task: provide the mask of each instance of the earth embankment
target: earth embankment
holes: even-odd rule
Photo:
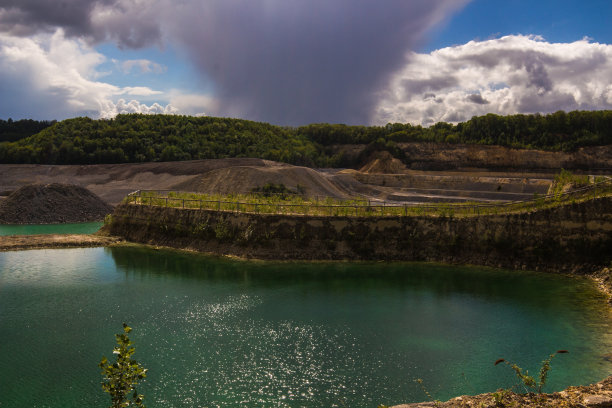
[[[176,189],[182,191],[229,194],[234,193],[248,193],[254,188],[269,184],[281,184],[293,190],[300,191],[309,196],[323,196],[341,198],[348,198],[350,193],[341,189],[332,180],[317,170],[305,167],[269,162],[268,166],[263,167],[245,166],[233,166],[212,170],[185,182],[175,185]]]
[[[107,232],[130,241],[249,258],[271,259],[324,260],[342,259],[424,261],[485,265],[508,268],[588,273],[609,265],[611,260],[612,236],[612,196],[563,205],[531,212],[460,217],[445,216],[347,217],[282,215],[171,208],[126,204],[117,207]]]
[[[0,223],[7,224],[41,224],[86,222],[103,220],[105,216],[113,211],[113,207],[106,203],[97,196],[88,190],[80,186],[52,183],[54,184],[33,184],[22,187],[12,193],[0,202]]]
[[[43,184],[56,183],[73,184],[86,188],[94,193],[111,205],[116,205],[130,192],[140,189],[174,189],[176,185],[188,181],[209,171],[221,168],[242,165],[240,166],[265,167],[270,162],[259,159],[245,159],[200,160],[179,162],[136,163],[96,165],[58,165],[0,164],[0,193],[8,193],[28,184]]]

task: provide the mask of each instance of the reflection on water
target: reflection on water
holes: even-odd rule
[[[532,272],[509,271],[480,267],[460,267],[429,263],[387,263],[283,262],[238,261],[186,253],[158,251],[142,248],[115,247],[106,249],[111,255],[120,271],[138,276],[149,275],[160,277],[172,275],[176,279],[189,279],[272,287],[280,287],[295,285],[306,285],[329,291],[364,290],[369,292],[376,291],[398,290],[427,291],[437,296],[464,294],[484,299],[497,300],[507,299],[539,308],[554,308],[559,304],[575,301],[572,295],[579,295],[593,289],[589,281]],[[597,298],[597,308],[603,296],[596,293],[589,293]],[[541,293],[545,287],[546,294]]]
[[[106,397],[99,389],[98,360],[113,349],[113,335],[125,320],[135,328],[136,356],[149,370],[149,377],[139,391],[145,394],[149,407],[236,406],[375,406],[427,399],[412,380],[421,377],[435,398],[445,399],[457,394],[485,392],[516,383],[507,368],[492,365],[501,356],[537,372],[539,362],[556,349],[567,348],[571,353],[554,359],[549,390],[596,381],[610,373],[611,364],[602,358],[612,343],[607,305],[589,281],[540,274],[424,264],[390,263],[278,263],[237,261],[135,247],[0,253],[0,333],[5,334],[0,355],[0,385],[9,392],[0,392],[0,406],[89,406],[106,404]]]

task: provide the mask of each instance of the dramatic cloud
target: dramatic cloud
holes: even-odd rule
[[[97,4],[112,4],[114,0],[0,0],[0,30],[14,35],[26,36],[44,32],[55,32],[59,26],[70,36],[93,35],[90,16]]]
[[[421,55],[410,51],[423,42],[429,30],[452,15],[470,0],[386,0],[382,3],[369,0],[29,0],[0,0],[0,84],[4,96],[0,106],[5,115],[17,106],[58,118],[80,114],[110,116],[116,112],[174,112],[239,117],[287,125],[321,122],[341,122],[355,124],[402,122],[429,124],[439,121],[455,122],[490,112],[501,114],[543,112],[578,109],[612,109],[612,45],[598,44],[584,40],[571,43],[549,43],[536,36],[509,36],[486,41],[475,41]],[[176,90],[154,90],[143,86],[119,87],[101,81],[105,73],[96,70],[105,59],[91,47],[110,40],[122,49],[171,45],[176,55],[189,61],[197,70],[204,88],[212,90],[210,95],[198,94],[198,80],[187,93]],[[164,74],[172,69],[146,59],[113,61],[122,74]],[[169,106],[142,104],[163,101]]]
[[[393,77],[387,90],[382,93],[374,121],[380,124],[391,122],[409,122],[427,125],[439,121],[457,122],[487,113],[510,114],[516,113],[553,112],[558,110],[593,109],[612,109],[612,45],[590,43],[587,39],[571,43],[550,43],[537,36],[507,36],[497,39],[479,42],[473,41],[463,45],[441,49],[428,54],[410,53],[407,65]]]
[[[159,43],[161,36],[159,22],[161,18],[160,9],[156,9],[156,1],[142,0],[0,0],[0,30],[13,35],[28,36],[42,32],[51,33],[60,27],[68,36],[82,38],[91,43],[106,40],[116,40],[121,46],[134,48]]]
[[[274,0],[2,0],[0,8],[0,29],[15,35],[27,35],[60,27],[70,36],[84,39],[89,45],[99,41],[115,41],[119,47],[132,48],[170,43],[182,52],[202,73],[202,78],[212,81],[215,92],[214,114],[242,117],[282,124],[300,124],[320,121],[358,123],[368,123],[377,100],[376,93],[403,64],[406,52],[422,42],[427,31],[450,15],[470,0],[386,0],[382,3],[369,0],[312,0],[308,1]]]
[[[424,1],[385,0],[384,4],[367,0],[321,0],[299,1],[275,0],[260,1],[246,0],[211,0],[206,2],[184,1],[181,7],[176,7],[174,20],[182,23],[167,27],[167,34],[181,43],[199,69],[216,84],[219,114],[292,125],[316,122],[343,122],[357,124],[368,123],[376,100],[376,92],[387,82],[389,75],[401,67],[406,51],[419,44],[427,30],[461,6],[465,1],[428,0]]]
[[[52,34],[40,34],[30,37],[16,37],[0,33],[0,87],[2,94],[0,101],[0,112],[7,117],[21,118],[26,111],[29,117],[52,119],[59,119],[81,115],[109,117],[119,112],[170,113],[176,111],[170,106],[163,108],[156,104],[150,107],[135,101],[128,103],[120,99],[116,105],[112,100],[123,95],[148,97],[162,93],[146,87],[119,87],[96,80],[102,75],[96,68],[105,61],[105,57],[92,49],[81,41],[65,38],[61,29]]]

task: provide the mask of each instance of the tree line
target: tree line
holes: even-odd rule
[[[319,154],[313,142],[289,129],[268,124],[237,119],[172,115],[123,114],[107,120],[95,120],[83,117],[61,121],[32,136],[14,142],[0,143],[0,163],[11,163],[85,164],[189,160],[237,157],[254,157],[302,165],[314,165],[319,163]]]
[[[499,145],[513,148],[536,149],[555,151],[572,151],[580,147],[612,144],[612,111],[573,111],[568,113],[559,111],[548,115],[533,114],[529,115],[520,114],[504,116],[493,114],[474,117],[468,121],[455,124],[441,122],[426,128],[418,125],[390,123],[383,127],[371,126],[353,126],[322,124],[314,124],[298,128],[297,131],[313,141],[322,145],[345,144],[366,144],[373,143],[382,138],[386,142],[400,143],[405,142],[425,142]]]
[[[300,165],[324,167],[350,166],[358,164],[349,162],[337,152],[336,146],[350,144],[366,145],[365,153],[377,150],[387,150],[397,157],[402,157],[402,143],[421,142],[497,145],[515,148],[538,149],[553,151],[573,151],[581,147],[612,144],[612,111],[561,111],[546,115],[511,115],[505,116],[490,114],[473,118],[455,125],[441,122],[429,127],[408,124],[392,123],[382,126],[350,126],[339,124],[313,124],[294,128],[238,119],[171,115],[121,114],[112,119],[95,120],[83,117],[54,122],[18,121],[0,121],[0,163],[79,164],[167,161],[240,157],[255,157]]]
[[[0,119],[0,142],[10,142],[19,140],[31,136],[56,123],[56,121],[38,121],[30,119],[26,119],[14,121],[14,120],[10,118],[7,120]]]

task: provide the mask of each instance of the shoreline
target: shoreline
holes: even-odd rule
[[[18,235],[0,236],[0,252],[20,250],[47,249],[73,248],[94,247],[103,247],[122,241],[117,237],[89,234],[37,234],[35,235]]]
[[[101,247],[123,245],[134,245],[158,250],[162,249],[218,257],[247,262],[310,262],[314,263],[339,262],[369,262],[364,260],[336,259],[271,259],[208,251],[202,251],[191,247],[180,248],[169,246],[128,241],[120,237],[108,235],[98,232],[94,234],[43,234],[21,235],[0,236],[0,252],[19,250],[52,249],[59,249],[93,247]],[[594,272],[581,273],[550,269],[532,270],[535,272],[548,274],[553,273],[576,277],[588,278],[593,281],[601,293],[606,295],[608,304],[612,307],[612,267],[604,267]],[[504,265],[503,267],[489,265],[457,262],[431,261],[408,261],[420,263],[435,263],[443,265],[470,266],[514,270],[526,270]],[[379,260],[372,260],[370,262],[387,262]]]
[[[571,386],[562,391],[552,393],[540,394],[533,393],[519,394],[503,390],[470,396],[466,395],[458,396],[444,402],[432,401],[394,405],[389,407],[381,406],[385,408],[453,408],[476,407],[488,408],[511,407],[539,408],[544,407],[559,407],[568,408],[572,407],[591,408],[601,408],[612,407],[612,375],[596,383],[583,386]]]
[[[37,222],[29,223],[31,222],[25,223],[4,223],[0,224],[0,226],[9,227],[29,226],[52,225],[76,224],[97,223],[103,223],[105,219],[99,219],[101,220],[86,221],[64,222],[58,221],[60,222],[49,222],[41,223]]]

